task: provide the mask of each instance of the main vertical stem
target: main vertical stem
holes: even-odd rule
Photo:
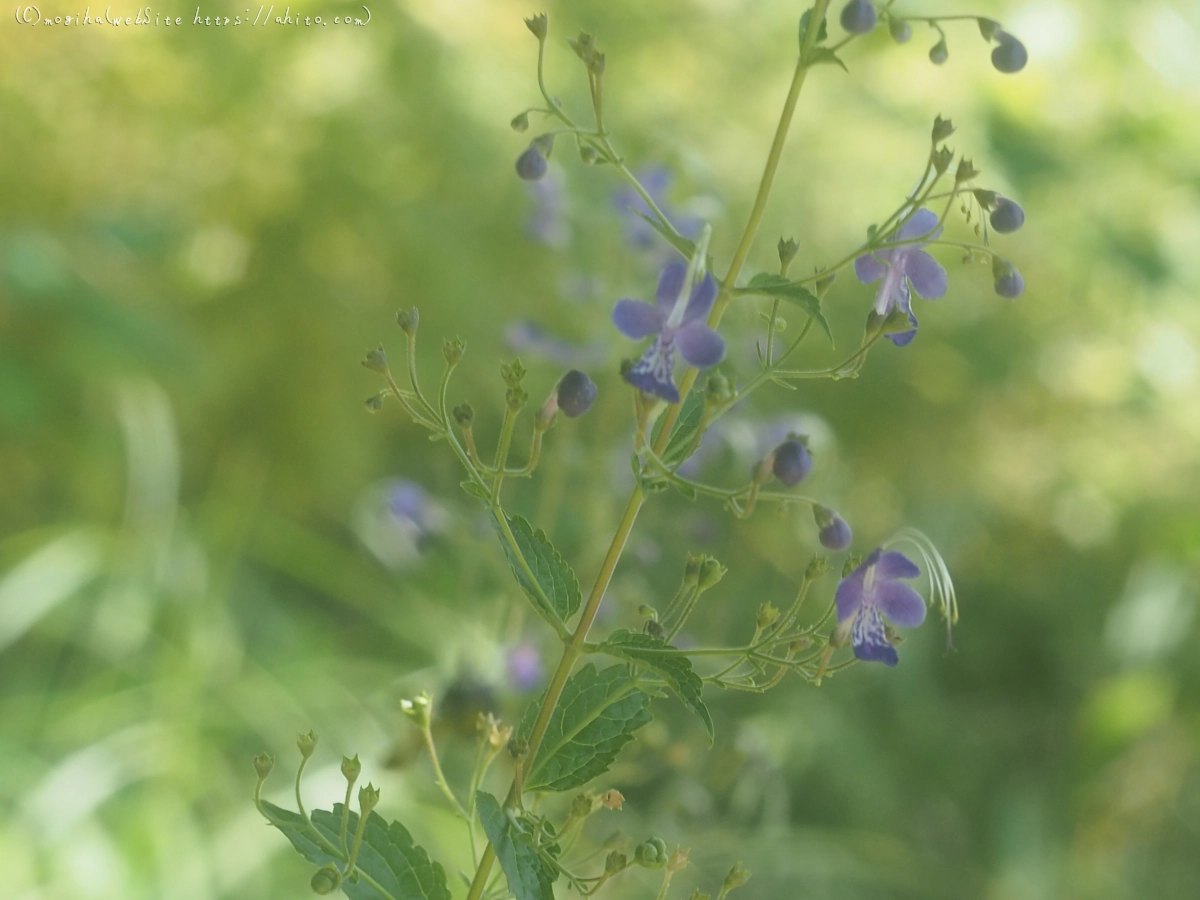
[[[574,632],[551,679],[529,738],[528,752],[521,764],[525,773],[532,766],[548,724],[592,625],[645,499],[644,491],[637,485],[628,501]],[[769,197],[782,152],[808,68],[806,63],[826,13],[829,0],[816,0],[791,84],[767,159],[749,219],[736,248],[720,293],[708,320],[710,327],[717,326],[732,296],[731,290],[750,252]],[[465,900],[480,900],[496,857],[494,847],[489,843],[480,861]],[[656,454],[663,451],[679,415],[681,404],[676,404],[667,411],[665,421],[654,447]],[[688,369],[680,384],[680,395],[686,398],[698,375],[697,369]],[[523,778],[517,777],[510,788],[508,802],[514,802]]]

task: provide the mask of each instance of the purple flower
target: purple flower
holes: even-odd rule
[[[558,337],[531,319],[519,319],[510,323],[505,330],[505,342],[508,347],[523,356],[537,357],[564,367],[571,367],[597,365],[607,358],[608,352],[598,340],[585,345],[575,344]]]
[[[704,322],[717,296],[717,286],[709,274],[692,289],[690,296],[684,303],[682,295],[687,281],[688,265],[676,259],[661,271],[654,304],[624,298],[616,303],[612,316],[614,324],[623,335],[635,341],[656,334],[655,341],[625,375],[627,381],[647,393],[655,395],[671,403],[679,403],[680,395],[672,379],[676,346],[688,365],[705,369],[719,363],[725,356],[725,341]]]
[[[529,182],[529,191],[532,201],[527,226],[528,233],[536,241],[554,249],[562,249],[569,245],[572,237],[572,229],[567,217],[568,207],[564,179],[559,168],[550,168],[545,178]]]
[[[915,338],[918,322],[911,309],[911,289],[924,299],[939,299],[945,295],[948,285],[947,272],[935,259],[922,249],[923,242],[902,245],[858,257],[855,261],[855,272],[861,282],[870,283],[882,279],[874,307],[876,313],[884,317],[897,308],[907,314],[912,330],[886,335],[896,346],[905,346]],[[941,232],[936,214],[926,209],[920,209],[901,227],[891,242],[910,241],[927,236],[929,240],[935,239]]]
[[[856,658],[866,661],[880,661],[892,667],[899,662],[895,647],[887,639],[883,615],[900,627],[917,627],[923,622],[926,612],[924,601],[916,591],[900,579],[913,579],[920,575],[920,568],[900,552],[876,549],[848,576],[841,581],[836,591],[836,604],[840,631],[848,632]]]
[[[510,681],[519,691],[530,691],[537,687],[541,682],[543,675],[542,659],[537,647],[531,643],[523,643],[512,648],[509,652],[507,658],[507,668]]]

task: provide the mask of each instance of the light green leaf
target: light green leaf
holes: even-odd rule
[[[495,852],[507,879],[509,890],[517,900],[554,900],[552,885],[558,873],[540,857],[531,837],[504,810],[493,795],[480,791],[476,795],[476,807],[485,833]]]
[[[460,481],[460,487],[467,493],[472,496],[485,502],[490,502],[490,494],[485,488],[476,482],[469,480]]]
[[[500,519],[493,513],[493,524],[500,538],[514,575],[538,611],[556,626],[564,625],[580,606],[581,594],[576,575],[564,559],[549,541],[542,530],[535,531],[528,521],[520,516],[504,516],[521,556],[515,554],[504,533]]]
[[[702,421],[705,403],[705,391],[701,387],[690,393],[684,400],[673,430],[660,458],[669,466],[682,461],[685,453],[691,444]],[[668,416],[664,412],[657,420],[651,434],[651,442],[656,446]]]
[[[702,698],[703,681],[694,671],[690,658],[677,648],[655,637],[623,629],[615,632],[599,647],[602,651],[645,667],[664,679],[670,688],[687,708],[696,714],[704,724],[711,744],[714,739],[714,728],[711,716]]]
[[[352,900],[451,900],[445,873],[441,865],[432,861],[424,849],[414,843],[410,834],[399,822],[388,823],[373,811],[368,818],[356,863],[357,879],[343,880],[342,891]],[[344,867],[346,861],[341,850],[341,830],[342,804],[335,804],[332,810],[312,810],[311,815],[312,828],[299,814],[263,801],[260,808],[271,824],[278,828],[304,857],[318,867],[331,863]],[[351,811],[348,816],[347,843],[351,841],[358,825],[359,815]]]
[[[848,73],[848,69],[843,61],[836,54],[832,49],[824,47],[814,47],[807,57],[806,61],[806,65],[810,66],[822,64],[836,64]]]
[[[567,681],[525,781],[526,790],[566,791],[579,787],[608,770],[620,751],[633,737],[634,733],[653,720],[648,708],[650,696],[642,690],[625,666],[614,666],[599,671],[589,662]],[[517,732],[523,737],[529,738],[540,702],[534,702],[527,711]]]
[[[811,21],[812,11],[811,9],[802,14],[800,21],[799,32],[799,41],[801,46],[803,46],[807,33],[809,22]],[[816,39],[816,43],[820,43],[826,40],[828,36],[827,21],[826,17],[822,16],[818,32]]]
[[[823,314],[820,299],[797,283],[789,281],[780,275],[769,273],[760,273],[752,278],[743,291],[750,294],[759,294],[771,297],[777,297],[800,307],[820,325],[833,346],[834,340],[830,326]]]

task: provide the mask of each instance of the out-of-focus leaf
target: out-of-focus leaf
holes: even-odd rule
[[[558,873],[540,857],[531,836],[520,828],[518,824],[506,814],[494,796],[481,791],[476,793],[476,805],[484,831],[493,847],[507,879],[510,892],[519,900],[554,900],[552,885]]]
[[[743,290],[746,293],[777,297],[800,307],[818,323],[826,334],[832,346],[834,342],[831,328],[822,311],[820,299],[803,287],[779,275],[771,273],[760,273],[752,278]]]
[[[500,520],[493,514],[493,522],[515,577],[540,613],[554,623],[564,624],[577,610],[581,601],[581,593],[576,575],[542,530],[535,530],[527,520],[520,516],[506,516],[507,523],[524,562],[513,551],[503,531]]]

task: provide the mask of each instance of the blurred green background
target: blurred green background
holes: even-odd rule
[[[426,689],[444,709],[440,734],[452,778],[471,756],[470,704],[493,704],[511,720],[533,693],[513,680],[513,658],[553,652],[537,622],[525,622],[499,552],[448,455],[390,407],[370,418],[361,403],[377,386],[358,359],[380,340],[401,357],[395,309],[420,306],[424,378],[437,378],[441,337],[459,334],[469,346],[450,396],[475,404],[483,444],[493,441],[503,394],[496,367],[519,347],[536,402],[569,360],[584,362],[602,390],[592,414],[554,429],[539,477],[509,489],[511,509],[538,517],[589,585],[628,489],[629,401],[615,368],[634,348],[606,324],[614,298],[649,295],[663,249],[630,246],[613,172],[583,167],[562,141],[541,194],[516,179],[512,162],[527,143],[507,122],[537,100],[528,6],[508,0],[406,0],[374,8],[366,28],[32,28],[0,22],[0,895],[20,900],[308,897],[309,868],[252,808],[253,754],[277,753],[269,796],[285,803],[297,731],[323,735],[305,788],[310,806],[341,799],[340,754],[358,752],[394,815],[455,874],[470,862],[396,701]],[[596,826],[692,847],[672,897],[714,888],[735,858],[755,872],[741,898],[1195,898],[1200,890],[1200,672],[1196,615],[1200,520],[1200,4],[1165,0],[899,1],[903,12],[980,12],[997,18],[1028,44],[1032,63],[1019,77],[994,73],[973,23],[950,29],[950,62],[930,66],[928,28],[900,48],[882,31],[846,51],[851,74],[825,66],[808,80],[749,274],[773,267],[775,239],[794,234],[804,269],[840,258],[898,203],[922,169],[933,115],[952,117],[987,186],[1023,203],[1029,223],[998,246],[1022,269],[1029,289],[1015,304],[995,297],[987,271],[940,253],[953,278],[945,301],[918,305],[921,334],[909,349],[879,348],[858,380],[760,391],[706,453],[706,477],[730,484],[753,465],[762,423],[789,416],[811,433],[818,461],[809,489],[847,516],[861,553],[908,524],[936,540],[957,580],[963,614],[950,655],[936,619],[907,638],[898,670],[861,665],[815,689],[795,679],[766,696],[711,694],[718,744],[669,702],[600,786],[620,788],[629,802]],[[607,53],[608,123],[633,169],[671,172],[665,200],[678,215],[709,219],[722,270],[746,216],[790,75],[801,3],[778,0],[564,0],[550,4],[550,89],[584,117],[587,83],[564,39],[586,28]],[[693,620],[691,640],[720,643],[748,635],[760,601],[786,602],[817,544],[808,515],[763,510],[746,523],[664,494],[645,510],[609,595],[603,626],[633,625],[639,603],[666,603],[689,550],[711,552],[732,568]],[[843,276],[826,299],[842,350],[855,345],[873,290]],[[752,374],[759,308],[747,302],[728,316],[729,374]],[[397,478],[429,492],[420,529],[388,511]],[[646,873],[619,881],[614,896],[652,897],[658,883]],[[327,18],[357,8],[331,0],[302,7]],[[813,339],[805,365],[838,359]],[[531,342],[528,322],[555,337]]]

